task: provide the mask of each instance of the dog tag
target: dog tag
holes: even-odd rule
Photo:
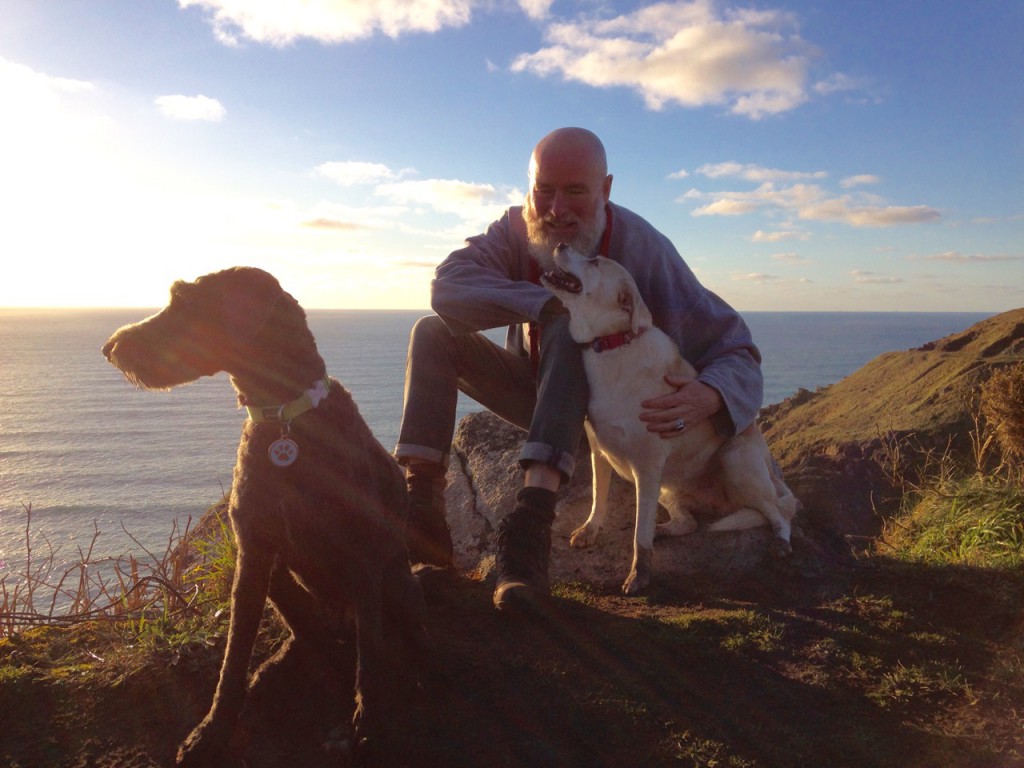
[[[299,451],[298,446],[294,441],[287,437],[283,437],[273,442],[269,447],[268,452],[270,460],[275,466],[282,467],[288,467],[296,461]]]

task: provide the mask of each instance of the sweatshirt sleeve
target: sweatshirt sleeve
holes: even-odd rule
[[[486,233],[468,238],[464,247],[453,252],[437,267],[431,286],[431,306],[454,335],[540,319],[540,312],[553,295],[545,288],[529,281],[529,257],[526,245],[525,227],[519,208],[512,208],[488,227]]]
[[[676,341],[684,358],[697,369],[699,380],[717,389],[726,405],[718,428],[725,433],[738,433],[754,421],[761,406],[763,395],[763,377],[760,366],[761,355],[744,320],[730,305],[701,284],[669,240],[640,218],[620,208],[622,223],[615,221],[622,239],[613,237],[613,257],[617,245],[622,262],[632,274],[657,326]]]

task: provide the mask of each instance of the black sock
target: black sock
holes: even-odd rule
[[[541,487],[524,487],[517,494],[517,504],[514,512],[526,514],[549,526],[555,518],[555,508],[557,496],[556,492]]]

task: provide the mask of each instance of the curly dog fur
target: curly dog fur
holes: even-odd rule
[[[212,707],[178,750],[179,766],[221,766],[248,690],[247,670],[265,603],[268,598],[294,635],[290,644],[323,653],[327,664],[335,657],[340,635],[332,630],[332,617],[351,616],[354,620],[356,657],[354,735],[348,747],[371,744],[387,723],[389,710],[396,702],[397,668],[386,652],[385,635],[392,626],[415,658],[425,645],[421,595],[410,570],[405,542],[407,498],[403,476],[396,463],[371,433],[348,392],[327,373],[302,309],[271,274],[252,268],[234,268],[172,285],[169,305],[155,316],[115,331],[102,352],[133,383],[147,389],[167,389],[223,370],[229,373],[240,402],[251,413],[242,430],[228,512],[238,545],[227,646]],[[299,453],[291,465],[275,466],[267,451],[285,435]]]

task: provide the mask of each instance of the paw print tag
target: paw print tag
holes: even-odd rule
[[[269,445],[268,453],[270,460],[275,466],[282,467],[288,467],[296,461],[299,451],[298,446],[294,441],[287,437],[282,437]]]

